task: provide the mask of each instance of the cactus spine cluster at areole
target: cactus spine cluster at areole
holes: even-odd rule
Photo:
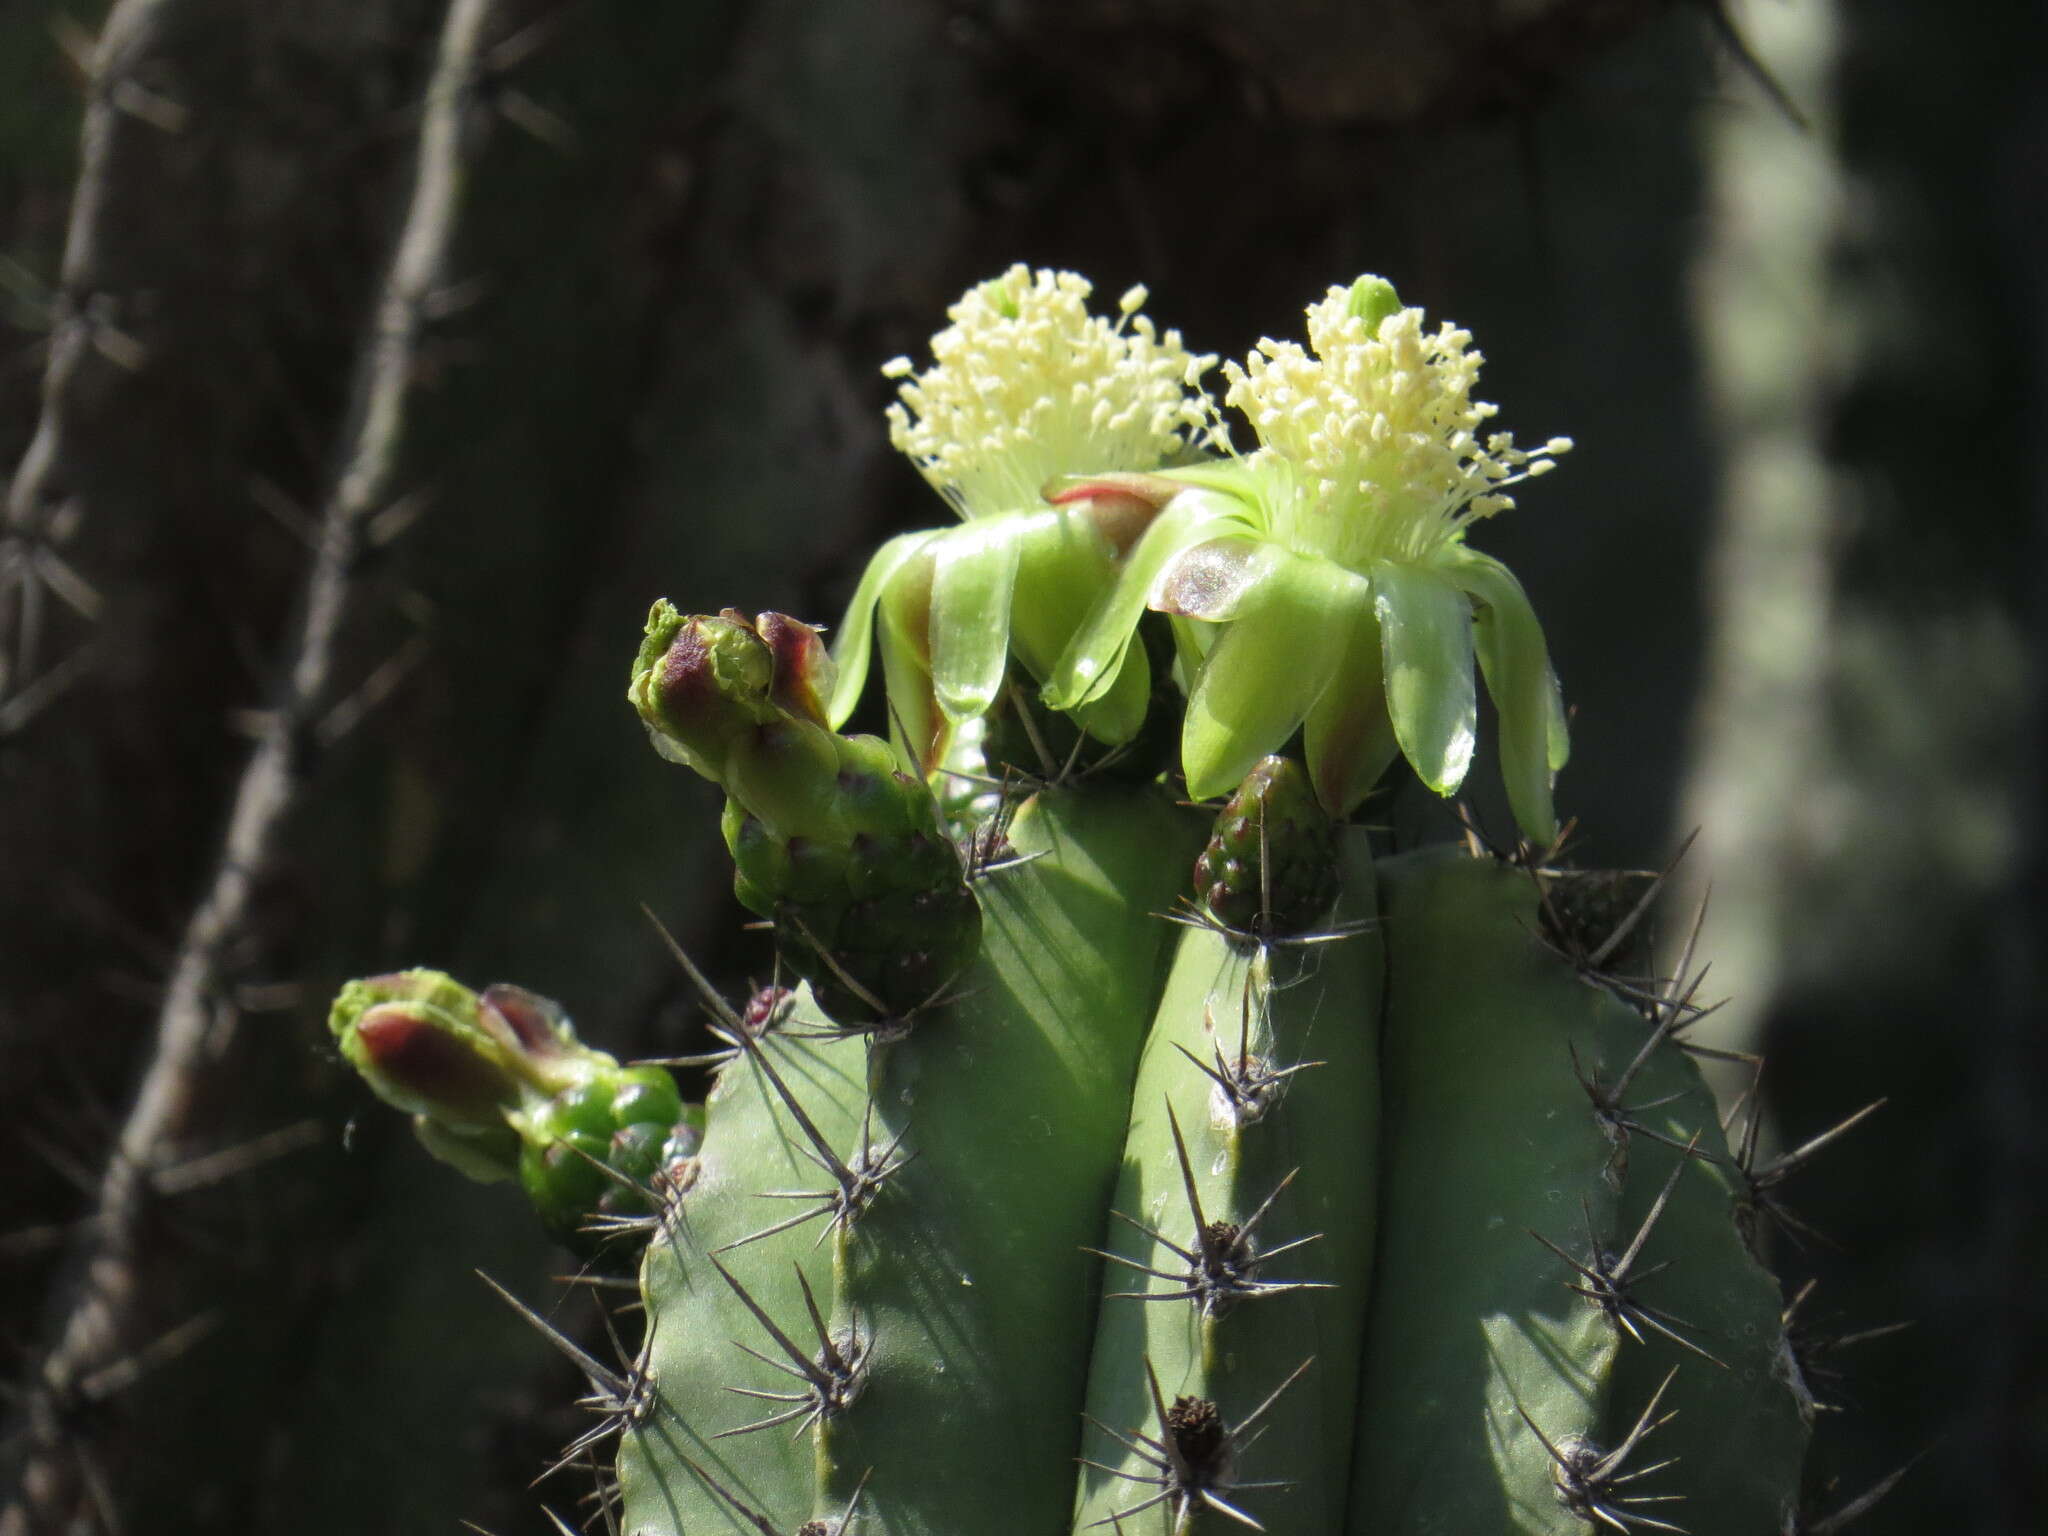
[[[1309,308],[1309,347],[1263,340],[1213,402],[1200,383],[1215,363],[1152,326],[1134,289],[1113,319],[1089,313],[1085,280],[1017,267],[963,297],[924,369],[898,358],[890,431],[960,518],[877,552],[829,655],[816,630],[786,615],[651,613],[628,691],[658,750],[721,786],[738,898],[772,924],[786,981],[729,1006],[696,973],[718,1044],[703,1105],[683,1106],[669,1073],[585,1048],[550,1003],[417,970],[350,984],[332,1013],[341,1048],[436,1153],[479,1177],[518,1176],[553,1230],[601,1268],[638,1274],[645,1338],[614,1367],[583,1357],[602,1417],[576,1449],[617,1445],[597,1523],[638,1536],[987,1536],[1264,1530],[1296,1536],[1674,1531],[1764,1536],[1799,1530],[1800,1463],[1814,1403],[1758,1247],[1774,1174],[1729,1146],[1694,1061],[1695,977],[1654,978],[1642,942],[1646,882],[1562,871],[1551,787],[1568,742],[1543,635],[1517,579],[1465,536],[1571,444],[1520,450],[1472,394],[1480,355],[1368,276]],[[1520,835],[1512,850],[1463,841],[1378,857],[1356,815],[1375,788],[1412,777],[1450,797],[1475,756],[1480,681],[1496,706],[1498,760]],[[879,655],[892,739],[841,734]],[[1232,445],[1225,408],[1249,422],[1256,445]]]

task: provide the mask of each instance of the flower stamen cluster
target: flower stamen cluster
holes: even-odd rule
[[[1446,323],[1427,333],[1420,308],[1400,308],[1378,315],[1353,288],[1332,287],[1307,313],[1311,353],[1296,343],[1262,340],[1243,366],[1225,364],[1226,402],[1248,417],[1266,451],[1291,466],[1291,490],[1269,506],[1268,536],[1299,553],[1321,555],[1357,572],[1379,559],[1424,564],[1459,539],[1468,524],[1513,506],[1505,487],[1547,472],[1572,443],[1556,437],[1534,452],[1517,448],[1509,432],[1483,433],[1498,407],[1471,397],[1482,360],[1468,332]]]
[[[1174,457],[1209,428],[1215,411],[1196,383],[1216,358],[1187,353],[1178,331],[1160,332],[1141,311],[1147,291],[1136,286],[1123,295],[1115,321],[1087,312],[1091,283],[1076,274],[1017,266],[970,291],[947,311],[953,324],[932,338],[933,366],[915,375],[909,358],[897,357],[882,372],[905,381],[887,413],[892,444],[907,455],[964,519],[1035,506],[1047,482],[1079,470],[1149,470]]]

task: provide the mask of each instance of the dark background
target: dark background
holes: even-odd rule
[[[1710,945],[1728,1040],[1763,1044],[1773,1138],[1791,1146],[1880,1095],[1888,1105],[1787,1190],[1831,1242],[1779,1256],[1825,1331],[1914,1326],[1851,1348],[1811,1463],[1823,1514],[1915,1463],[1858,1531],[2030,1532],[2048,1443],[2043,1223],[2041,628],[2048,178],[2048,17],[2037,7],[1757,0],[1728,14],[1643,0],[862,0],[449,0],[123,0],[115,6],[0,0],[0,1348],[0,1531],[545,1531],[528,1479],[576,1428],[576,1382],[470,1273],[544,1296],[550,1257],[507,1191],[479,1192],[427,1158],[339,1067],[325,1041],[324,1003],[343,976],[420,962],[561,997],[594,1041],[626,1053],[690,1049],[694,1015],[637,909],[645,900],[733,986],[768,963],[736,930],[710,790],[653,758],[621,695],[648,601],[837,617],[868,548],[942,513],[882,432],[883,360],[918,351],[961,288],[1018,260],[1085,271],[1106,303],[1136,280],[1197,349],[1237,354],[1364,269],[1475,332],[1507,427],[1580,448],[1475,541],[1518,570],[1545,620],[1577,726],[1560,797],[1590,862],[1657,865],[1697,825],[1688,876],[1715,889]]]

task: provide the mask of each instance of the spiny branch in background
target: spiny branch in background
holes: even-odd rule
[[[97,40],[68,18],[57,30],[56,43],[86,75],[85,162],[80,171],[61,278],[53,291],[33,283],[30,298],[47,325],[41,413],[34,439],[0,506],[0,739],[18,732],[89,671],[95,649],[86,638],[48,668],[41,661],[50,596],[89,628],[101,618],[103,599],[92,583],[64,558],[59,547],[74,539],[87,508],[59,488],[70,416],[89,365],[95,358],[126,374],[140,373],[152,355],[134,320],[144,301],[109,285],[106,247],[123,199],[116,170],[129,133],[124,118],[150,136],[182,135],[191,120],[188,108],[140,79],[158,37],[164,6],[130,0],[114,9]]]
[[[45,597],[52,596],[88,625],[98,620],[103,603],[98,592],[56,552],[56,541],[49,529],[17,526],[0,533],[0,739],[18,732],[85,675],[95,656],[90,639],[80,640],[70,652],[45,668],[41,655],[47,615]],[[8,520],[16,521],[10,505]]]
[[[138,1181],[138,1193],[157,1203],[193,1194],[262,1168],[277,1159],[319,1144],[328,1129],[316,1120],[302,1120],[223,1148],[132,1170]],[[87,1238],[106,1215],[96,1203],[82,1214],[64,1221],[33,1225],[0,1232],[0,1256],[46,1252]],[[96,1201],[104,1176],[50,1137],[27,1125],[16,1132],[32,1152],[89,1201]],[[177,1224],[182,1239],[189,1247],[210,1249],[192,1221]],[[117,1145],[99,1155],[108,1162],[123,1156]],[[105,1126],[110,1140],[117,1126]]]
[[[107,1532],[123,1529],[119,1505],[92,1428],[106,1407],[155,1371],[171,1365],[220,1329],[225,1319],[217,1309],[198,1313],[130,1350],[106,1351],[93,1370],[80,1376],[66,1373],[61,1362],[39,1361],[27,1375],[25,1386],[4,1392],[21,1424],[9,1438],[24,1437],[39,1457],[35,1464],[49,1493],[61,1489],[63,1476],[75,1476],[93,1516]],[[0,1525],[12,1530],[13,1513],[0,1513]],[[39,1490],[25,1482],[23,1493],[34,1496]]]
[[[496,0],[454,0],[446,15],[422,124],[413,193],[360,375],[357,429],[325,505],[298,626],[280,660],[281,691],[265,732],[241,777],[214,876],[186,926],[161,1009],[154,1052],[98,1190],[98,1218],[81,1232],[67,1261],[73,1302],[54,1329],[43,1371],[57,1383],[90,1379],[116,1358],[144,1299],[169,1287],[166,1275],[153,1269],[146,1285],[139,1269],[145,1246],[138,1222],[161,1149],[193,1134],[184,1117],[196,1102],[223,985],[222,961],[242,939],[255,892],[274,858],[282,825],[301,787],[296,758],[327,712],[341,628],[359,597],[354,558],[370,520],[397,501],[400,449],[432,295],[443,291],[463,194],[461,99],[497,14]],[[130,78],[155,43],[154,29],[172,8],[146,0],[125,0],[109,19],[96,61],[86,138],[88,149],[66,271],[92,271],[99,233],[118,194],[91,156],[115,131],[108,114],[136,116],[169,130],[165,101]],[[1,1517],[68,1522],[77,1451],[31,1421],[20,1496]],[[47,412],[29,461],[9,496],[10,533],[42,498],[42,475],[53,468],[61,422]],[[60,330],[52,345],[44,398],[56,404],[68,398],[94,339],[89,333]],[[16,598],[36,592],[52,567],[44,560],[37,580],[15,579]]]

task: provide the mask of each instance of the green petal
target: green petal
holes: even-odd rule
[[[1477,716],[1471,607],[1466,595],[1445,576],[1428,567],[1381,560],[1371,567],[1376,613],[1381,626],[1388,709],[1401,750],[1426,784],[1441,795],[1455,794],[1468,771],[1476,739]]]
[[[1007,667],[1012,599],[1019,565],[1019,530],[1013,518],[1000,516],[977,520],[942,534],[934,543],[930,635],[932,676],[940,708],[955,722],[981,716],[1000,695]]]
[[[1336,674],[1344,654],[1350,614],[1370,602],[1370,589],[1360,577],[1320,558],[1276,552],[1266,579],[1246,594],[1202,668],[1189,702],[1181,744],[1190,796],[1201,800],[1233,789],[1260,759],[1284,746]]]
[[[1548,845],[1557,833],[1551,778],[1569,751],[1560,696],[1539,623],[1518,580],[1499,560],[1468,550],[1450,572],[1452,578],[1481,605],[1475,613],[1475,638],[1479,662],[1499,718],[1501,767],[1511,807],[1524,837]]]
[[[1108,542],[1087,518],[1061,509],[1014,515],[1019,546],[1019,566],[1011,612],[1011,647],[1018,660],[1041,682],[1051,675],[1065,649],[1118,578],[1116,562]]]
[[[870,560],[844,618],[832,655],[839,671],[828,704],[828,723],[835,729],[840,728],[855,709],[869,672],[876,606],[884,590],[927,543],[947,530],[926,530],[896,536],[885,543]]]
[[[1247,593],[1261,584],[1277,559],[1285,558],[1287,552],[1277,545],[1241,536],[1207,540],[1184,550],[1165,567],[1153,587],[1150,604],[1160,612],[1218,623],[1235,617]]]
[[[1151,669],[1144,645],[1134,645],[1127,648],[1111,686],[1071,712],[1076,723],[1097,741],[1113,746],[1127,742],[1136,737],[1144,723],[1151,699]]]
[[[926,773],[942,758],[952,736],[951,725],[937,705],[929,663],[932,602],[928,581],[896,581],[884,587],[878,604],[882,623],[880,641],[892,741],[907,760]]]
[[[1204,540],[1250,527],[1244,508],[1229,498],[1191,491],[1176,498],[1152,524],[1133,549],[1118,580],[1062,655],[1045,690],[1046,702],[1055,709],[1071,711],[1106,692],[1114,682],[1159,573],[1182,551]]]
[[[1233,456],[1160,471],[1160,477],[1187,485],[1221,493],[1253,507],[1267,505],[1278,495],[1284,494],[1294,471],[1288,462],[1271,452],[1261,451],[1245,456]]]
[[[1169,625],[1175,648],[1176,681],[1185,693],[1191,693],[1194,683],[1219,634],[1218,626],[1200,621],[1181,618],[1170,618]]]
[[[1064,509],[1017,515],[1020,560],[1011,612],[1011,651],[1035,680],[1043,682],[1098,603],[1109,594],[1117,579],[1117,563],[1109,542],[1089,517]],[[1150,696],[1150,668],[1142,645],[1128,648],[1110,687],[1071,712],[1079,725],[1098,740],[1114,746],[1134,737],[1142,725]]]
[[[1356,809],[1400,751],[1386,703],[1380,626],[1369,602],[1356,603],[1336,675],[1308,713],[1304,724],[1307,763],[1320,802],[1328,813],[1341,818]]]

